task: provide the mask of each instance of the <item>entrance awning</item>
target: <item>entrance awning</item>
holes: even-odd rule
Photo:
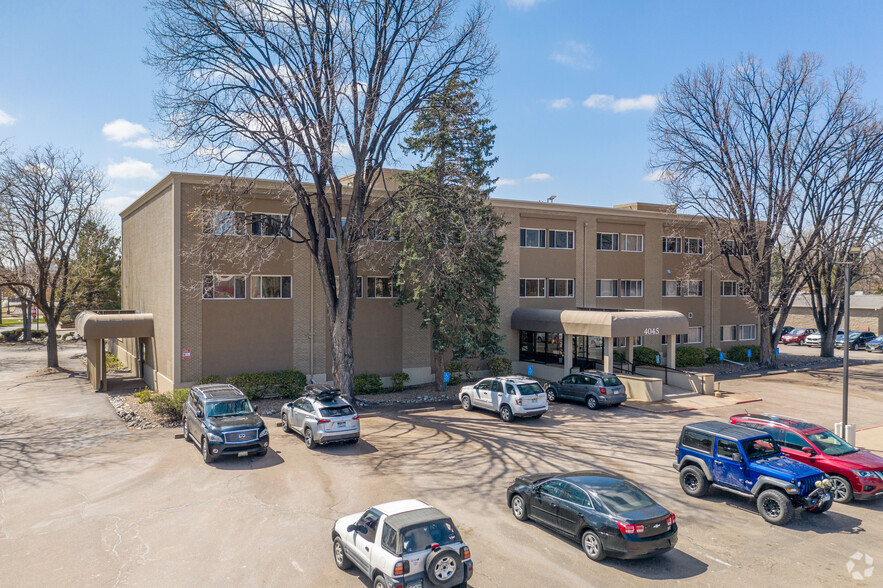
[[[654,310],[607,310],[587,309],[565,310],[529,308],[516,308],[511,315],[511,328],[518,330],[559,333],[574,335],[605,337],[635,337],[651,335],[668,335],[687,334],[689,326],[688,318],[676,311]]]
[[[75,325],[77,333],[85,340],[153,337],[154,333],[153,315],[149,313],[143,313],[132,311],[84,311],[77,315]]]

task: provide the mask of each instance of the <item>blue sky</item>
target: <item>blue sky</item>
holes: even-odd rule
[[[786,52],[814,51],[823,55],[829,68],[857,65],[866,71],[865,99],[872,102],[883,98],[883,64],[878,30],[883,22],[883,2],[777,1],[662,1],[494,0],[492,35],[499,51],[498,72],[489,82],[497,130],[497,196],[538,201],[555,193],[558,202],[605,206],[630,201],[662,202],[662,187],[647,178],[650,152],[647,129],[655,96],[679,73],[705,62],[733,61],[740,53],[752,53],[770,64]],[[82,151],[86,159],[108,175],[107,207],[118,212],[168,171],[185,169],[183,164],[170,159],[150,135],[161,130],[151,103],[158,81],[144,62],[148,13],[138,1],[13,1],[5,3],[0,20],[0,141],[6,139],[17,149],[49,143]]]

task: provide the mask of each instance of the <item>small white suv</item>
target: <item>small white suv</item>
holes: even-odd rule
[[[346,516],[336,521],[332,530],[333,554],[337,567],[345,570],[355,565],[370,578],[373,588],[442,588],[465,587],[473,572],[470,550],[462,540],[451,519],[438,510],[418,500],[410,499],[377,505],[364,512]]]
[[[459,398],[463,409],[468,411],[474,407],[490,410],[499,413],[502,420],[509,423],[516,417],[527,417],[538,418],[548,410],[547,396],[541,385],[534,380],[517,376],[486,378],[471,386],[465,386],[460,390]]]

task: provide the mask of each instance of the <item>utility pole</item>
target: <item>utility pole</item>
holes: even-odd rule
[[[836,265],[845,265],[844,319],[843,363],[842,422],[835,424],[835,433],[851,444],[855,445],[855,425],[848,425],[848,407],[849,365],[850,336],[851,332],[850,327],[851,272],[851,264],[860,263],[862,251],[860,247],[850,247],[847,252],[845,260],[832,262]]]

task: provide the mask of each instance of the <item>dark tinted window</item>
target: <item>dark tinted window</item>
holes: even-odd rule
[[[615,514],[627,512],[647,508],[652,506],[656,503],[641,490],[629,482],[622,480],[612,486],[598,489],[597,493],[606,507]]]
[[[543,484],[540,488],[541,492],[548,495],[560,498],[564,496],[565,492],[565,483],[559,480],[554,480]]]
[[[320,414],[324,417],[335,417],[346,416],[350,415],[355,414],[354,409],[350,406],[334,406],[332,407],[325,407],[320,409]]]
[[[563,490],[563,494],[560,498],[582,506],[589,506],[590,503],[586,493],[582,490],[571,484],[565,483]]]
[[[485,380],[480,382],[476,385],[476,389],[480,389],[482,390],[486,389],[490,389],[491,384],[491,380]]]
[[[451,521],[447,520],[442,520],[424,524],[405,530],[402,535],[403,553],[410,553],[429,549],[433,544],[448,545],[461,541],[457,530]]]
[[[378,522],[381,515],[378,511],[371,509],[364,514],[358,522],[356,526],[363,526],[367,529],[365,533],[361,533],[369,542],[374,542],[376,537],[377,527]]]
[[[576,383],[578,377],[573,375],[569,375],[562,379],[561,382],[565,384],[569,384]]]
[[[712,450],[712,445],[713,439],[711,435],[687,429],[684,432],[681,441],[682,446],[710,454]]]
[[[388,525],[384,525],[382,533],[381,543],[382,547],[391,553],[397,555],[397,534],[395,530]]]
[[[491,391],[494,392],[502,392],[503,388],[502,384],[499,380],[495,380],[492,382]]]
[[[719,457],[723,457],[734,460],[738,459],[741,454],[738,447],[738,444],[732,441],[722,439],[718,439],[717,444],[717,454]]]
[[[742,445],[745,454],[749,460],[754,460],[779,455],[780,451],[779,447],[772,437],[768,436],[762,438],[751,440],[743,441]]]
[[[783,436],[780,442],[785,447],[792,449],[800,449],[803,447],[807,447],[810,445],[799,435],[790,431],[783,431]]]
[[[615,376],[611,376],[607,377],[602,377],[602,381],[605,386],[618,386],[622,385],[621,381]]]

